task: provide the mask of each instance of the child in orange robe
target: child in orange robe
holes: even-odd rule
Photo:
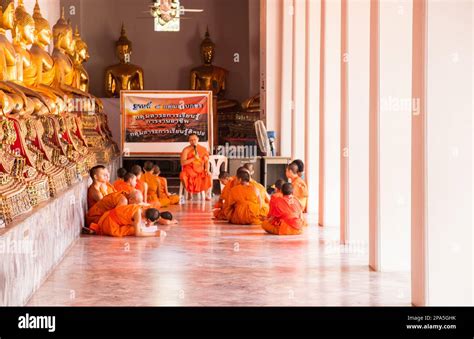
[[[218,220],[227,220],[224,212],[224,207],[226,203],[229,199],[229,195],[231,190],[233,186],[233,182],[235,179],[235,177],[231,177],[228,172],[221,172],[219,175],[219,180],[222,185],[224,185],[218,201],[214,207],[214,218]]]
[[[124,177],[122,182],[115,182],[114,185],[118,192],[122,191],[127,193],[131,193],[135,188],[137,180],[137,177],[132,173],[126,173]]]
[[[282,191],[283,197],[276,197],[274,201],[268,218],[263,222],[262,227],[267,233],[278,235],[297,235],[302,234],[306,222],[303,218],[303,210],[299,200],[293,196],[293,186],[289,183],[285,183],[282,187]]]
[[[306,182],[298,175],[298,166],[296,163],[292,163],[287,166],[286,173],[287,178],[291,181],[293,188],[294,193],[293,194],[300,202],[304,212],[308,211],[307,210],[308,198],[308,190]]]
[[[121,191],[117,188],[120,187],[124,182],[124,178],[127,173],[127,170],[124,168],[119,168],[117,171],[117,179],[113,184],[114,187],[116,191]]]
[[[106,171],[105,166],[99,165],[90,169],[90,177],[93,181],[91,185],[89,186],[87,194],[87,201],[88,209],[92,208],[94,205],[104,197],[103,193],[101,192],[101,188],[106,181]]]

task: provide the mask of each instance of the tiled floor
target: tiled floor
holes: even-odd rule
[[[43,285],[30,300],[29,306],[65,305],[70,306],[236,306],[347,306],[367,306],[410,305],[410,286],[409,273],[383,273],[371,272],[367,265],[367,250],[364,246],[340,247],[337,243],[338,229],[321,229],[312,223],[303,236],[283,237],[267,235],[257,226],[237,226],[211,221],[211,204],[195,202],[182,207],[177,206],[170,209],[180,221],[179,225],[165,228],[168,234],[167,238],[116,238],[87,236],[80,239]]]

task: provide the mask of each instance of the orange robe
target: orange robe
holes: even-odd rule
[[[302,179],[302,178],[298,177],[296,179],[292,179],[293,190],[293,194],[295,198],[297,198],[300,202],[304,212],[308,211],[307,210],[308,196],[308,190],[306,182]]]
[[[145,172],[141,177],[141,181],[147,183],[148,187],[147,196],[147,202],[150,203],[154,203],[159,201],[158,195],[159,183],[156,176],[149,172]]]
[[[108,182],[106,182],[106,190],[102,185],[100,189],[100,190],[103,196],[105,197],[105,196],[110,194],[116,192],[116,191],[113,185]]]
[[[124,180],[122,179],[117,179],[113,184],[113,186],[116,191],[120,191],[119,187],[124,183]]]
[[[95,200],[92,196],[93,193],[98,191],[93,187],[95,186],[92,185],[90,186],[89,186],[87,194],[87,201],[88,209],[91,209],[98,201]],[[101,191],[99,189],[99,193],[100,193],[103,195]]]
[[[88,227],[93,223],[97,223],[102,216],[106,212],[115,208],[122,203],[127,205],[127,201],[123,193],[124,192],[116,192],[106,196],[101,200],[94,205],[88,212],[86,216],[86,224]]]
[[[279,198],[283,198],[283,194],[280,192],[276,193],[274,193],[271,197],[269,205],[269,215],[271,215],[274,208],[275,204],[278,199]]]
[[[186,191],[192,194],[201,192],[206,191],[212,186],[211,177],[205,173],[204,167],[204,163],[209,160],[209,154],[207,150],[202,146],[198,145],[196,149],[200,159],[194,161],[194,162],[185,166],[182,166],[182,171],[180,174],[180,179],[184,184]],[[188,154],[187,161],[195,157],[194,151],[190,151]]]
[[[114,183],[114,186],[117,190],[117,192],[122,192],[131,193],[135,188],[130,185],[122,180],[123,181],[119,182],[118,181]]]
[[[298,235],[303,233],[303,229],[306,224],[302,216],[303,210],[299,200],[292,196],[286,196],[284,197],[277,197],[273,200],[270,214],[267,219],[263,222],[262,227],[267,233],[278,235]]]
[[[145,191],[144,182],[140,181],[142,180],[137,180],[137,185],[136,183],[135,189],[140,191],[144,197],[145,194]]]
[[[252,179],[251,178],[250,184],[254,186],[260,193],[261,198],[262,196],[262,200],[263,206],[262,204],[263,214],[266,216],[269,212],[269,204],[270,200],[269,200],[267,192],[264,186]]]
[[[117,237],[131,236],[136,234],[135,226],[133,226],[133,217],[137,211],[141,209],[141,205],[122,205],[104,213],[97,223],[92,223],[90,227],[93,230],[99,235],[106,235],[110,236]]]
[[[246,225],[253,224],[261,224],[266,215],[264,210],[262,208],[262,199],[258,190],[252,185],[243,185],[239,184],[231,189],[229,196],[228,203],[225,207],[224,211],[226,219],[235,224],[242,224]]]
[[[166,191],[167,191],[167,179],[163,177],[157,177],[159,185],[158,190],[158,195],[160,203],[162,207],[166,207],[170,205],[175,205],[179,204],[179,196],[175,195],[168,195]]]
[[[225,213],[225,207],[229,200],[230,192],[236,182],[235,177],[232,177],[222,190],[221,194],[219,198],[219,202],[213,207],[217,209],[214,212],[214,218],[220,220],[227,220]]]

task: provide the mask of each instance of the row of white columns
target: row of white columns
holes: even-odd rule
[[[269,130],[277,130],[280,155],[305,159],[311,195],[310,213],[318,213],[320,225],[340,227],[340,243],[361,242],[369,244],[369,267],[379,271],[412,271],[412,300],[415,305],[472,304],[473,293],[472,214],[468,204],[472,203],[472,130],[468,130],[472,122],[472,2],[464,1],[444,2],[429,2],[421,19],[417,5],[426,4],[426,0],[381,1],[377,0],[261,0],[262,38],[262,96]],[[424,82],[420,91],[418,77],[437,80]],[[449,281],[456,291],[441,290]],[[423,116],[423,129],[415,121]],[[445,269],[455,281],[443,274]]]

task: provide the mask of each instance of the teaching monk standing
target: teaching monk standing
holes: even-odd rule
[[[189,141],[190,145],[183,149],[181,156],[181,161],[182,171],[180,174],[180,179],[188,193],[192,194],[206,192],[211,188],[211,177],[209,171],[209,154],[206,148],[200,145],[198,136],[192,133],[189,137]],[[209,194],[207,195],[205,200],[210,200]]]

